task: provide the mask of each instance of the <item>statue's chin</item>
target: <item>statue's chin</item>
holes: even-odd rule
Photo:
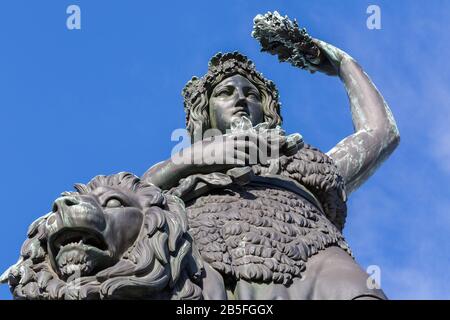
[[[55,259],[56,265],[62,278],[66,279],[70,277],[80,277],[89,276],[98,271],[112,265],[112,259],[107,251],[102,250],[92,246],[79,243],[72,243],[61,247]]]

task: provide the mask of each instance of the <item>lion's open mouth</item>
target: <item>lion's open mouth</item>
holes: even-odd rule
[[[66,230],[68,229],[59,231],[53,238],[53,245],[57,252],[68,245],[75,244],[82,244],[94,247],[99,249],[103,251],[107,250],[107,245],[104,240],[102,235],[92,230],[85,230],[81,229],[77,230]]]
[[[56,266],[59,270],[61,275],[65,277],[78,273],[81,276],[91,275],[96,270],[107,265],[112,259],[105,240],[102,235],[94,230],[82,229],[71,229],[65,228],[50,237],[50,254]]]

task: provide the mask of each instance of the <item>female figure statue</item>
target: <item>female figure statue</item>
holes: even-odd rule
[[[293,22],[275,12],[256,17],[253,36],[260,41],[263,49],[298,67],[338,77],[343,83],[348,94],[355,132],[326,153],[307,144],[298,136],[286,136],[280,127],[282,121],[277,89],[273,83],[262,76],[249,59],[238,53],[217,54],[211,59],[206,76],[191,79],[183,91],[187,127],[192,139],[191,147],[183,150],[183,159],[191,159],[181,163],[173,157],[150,168],[142,179],[183,198],[188,214],[190,231],[203,259],[207,264],[203,288],[205,298],[226,299],[330,299],[385,298],[382,291],[367,285],[368,275],[356,264],[342,235],[346,214],[346,202],[348,195],[359,187],[393,151],[399,143],[399,133],[390,109],[372,82],[355,60],[345,52],[325,42],[311,38]],[[269,160],[259,156],[256,162],[251,159],[252,154],[259,154],[263,147],[268,149]],[[204,137],[205,132],[215,128],[216,135]],[[216,161],[219,153],[226,161]],[[265,140],[268,132],[275,133]],[[237,157],[243,161],[229,161]]]

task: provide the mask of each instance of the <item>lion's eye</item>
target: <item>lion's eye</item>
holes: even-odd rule
[[[105,202],[105,207],[112,208],[122,207],[123,205],[123,204],[119,199],[115,198],[112,198]]]

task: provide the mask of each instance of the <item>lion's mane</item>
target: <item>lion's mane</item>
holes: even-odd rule
[[[47,216],[41,217],[30,226],[27,239],[22,247],[19,261],[8,270],[6,275],[14,297],[20,299],[190,299],[201,299],[201,289],[197,283],[203,271],[201,261],[189,235],[185,210],[181,200],[173,196],[162,194],[161,190],[150,184],[145,183],[129,172],[108,176],[97,176],[86,185],[79,184],[75,185],[78,194],[88,194],[98,187],[105,186],[121,189],[125,188],[136,193],[144,209],[144,219],[138,238],[116,264],[92,276],[77,278],[66,281],[60,279],[51,266],[47,250],[47,237],[45,225]]]

